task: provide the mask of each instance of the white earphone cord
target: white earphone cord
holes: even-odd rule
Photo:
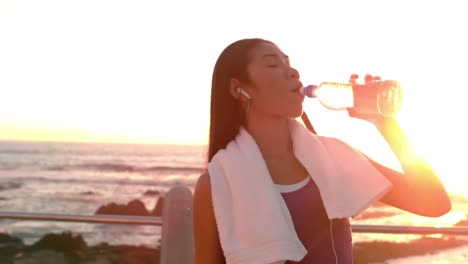
[[[338,258],[335,247],[334,242],[333,229],[332,224],[333,226],[333,219],[331,219],[330,222],[330,232],[332,244],[332,247],[335,258],[335,263],[338,264]]]

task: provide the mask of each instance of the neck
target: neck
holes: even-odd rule
[[[246,124],[246,129],[252,136],[254,138],[262,153],[266,157],[278,157],[288,155],[293,153],[293,146],[288,124],[289,120],[285,118],[269,117],[258,117],[254,118],[249,118]]]

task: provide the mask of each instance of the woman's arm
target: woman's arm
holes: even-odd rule
[[[193,222],[194,236],[195,258],[195,264],[214,264],[225,263],[225,260],[221,246],[218,233],[213,209],[211,191],[210,178],[207,172],[199,177],[195,187],[193,199]]]
[[[420,215],[432,217],[437,217],[445,214],[451,210],[451,203],[444,186],[427,161],[415,153],[402,129],[395,118],[378,118],[373,122],[399,160],[403,170],[404,174],[385,167],[370,159],[371,164],[375,167],[392,182],[393,186],[391,190],[380,200],[389,205]]]

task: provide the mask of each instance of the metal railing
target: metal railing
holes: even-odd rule
[[[42,213],[9,212],[0,212],[0,218],[9,219],[29,220],[50,221],[78,222],[93,223],[120,224],[150,225],[162,225],[162,217],[135,216],[117,215],[80,215],[64,214]]]
[[[166,195],[165,204],[163,207],[162,217],[129,216],[123,215],[74,215],[64,214],[42,213],[8,212],[0,212],[0,219],[13,219],[24,220],[47,221],[82,222],[89,223],[122,224],[151,225],[161,225],[161,242],[159,258],[161,264],[192,264],[194,260],[192,223],[191,219],[192,195],[189,189],[181,186],[177,186],[170,189]]]
[[[140,216],[108,215],[77,215],[63,214],[41,213],[8,212],[0,212],[0,219],[16,219],[25,220],[48,221],[82,222],[89,223],[123,224],[148,225],[162,225],[163,222],[162,217]],[[385,225],[362,225],[352,224],[352,232],[365,233],[400,234],[439,234],[462,235],[468,235],[468,227],[440,227],[418,226]]]
[[[436,234],[459,235],[468,235],[468,227],[440,227],[418,226],[413,226],[391,225],[352,225],[352,232],[369,233],[397,234]]]
[[[160,264],[193,264],[194,260],[194,253],[192,215],[192,195],[190,190],[181,186],[175,186],[167,193],[165,203],[163,207],[162,217],[144,216],[110,215],[77,215],[45,213],[5,212],[0,212],[0,219],[12,219],[42,221],[57,221],[91,223],[118,224],[153,225],[157,225],[161,226]],[[360,225],[352,224],[352,232],[365,233],[404,234],[439,234],[462,235],[468,235],[468,227],[440,227],[418,226],[382,225]]]

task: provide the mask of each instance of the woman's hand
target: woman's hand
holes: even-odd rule
[[[355,118],[361,119],[372,123],[378,127],[382,126],[385,123],[389,121],[394,121],[395,117],[385,117],[381,115],[377,114],[373,114],[361,113],[353,109],[354,108],[349,108],[348,111],[349,116]],[[364,80],[364,84],[369,84],[374,82],[381,81],[381,78],[378,76],[373,76],[369,74],[366,74]],[[349,83],[353,84],[357,84],[358,82],[357,81],[359,77],[357,74],[352,74],[349,79]]]
[[[450,211],[451,207],[451,202],[443,184],[431,167],[429,163],[416,153],[413,150],[410,143],[403,130],[394,117],[386,117],[376,114],[363,114],[358,112],[353,109],[348,109],[349,117],[357,118],[368,121],[374,124],[384,138],[395,155],[399,160],[403,170],[403,174],[385,167],[370,159],[369,160],[371,164],[392,182],[393,188],[380,200],[387,204],[415,214],[432,217],[438,217]],[[376,81],[380,81],[380,77],[367,74],[365,77],[365,83],[368,84]],[[357,80],[358,76],[354,73],[350,78],[349,82],[355,84]]]

